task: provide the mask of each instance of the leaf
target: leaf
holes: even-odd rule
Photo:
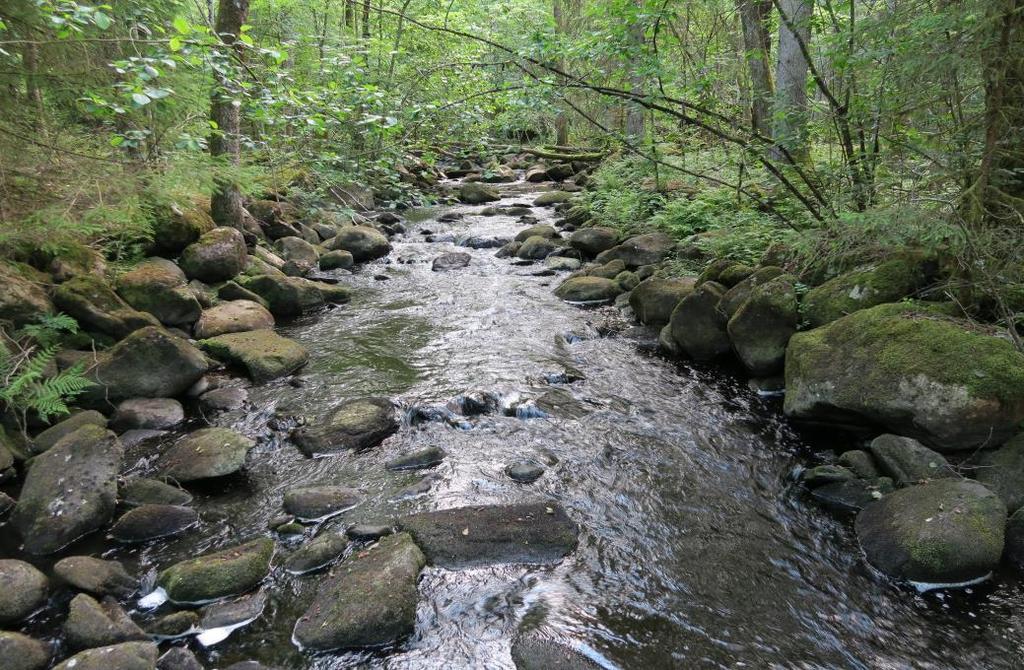
[[[243,33],[238,36],[238,39],[246,45],[253,46],[254,43],[252,37]]]
[[[168,44],[169,49],[173,52],[179,51],[182,47],[183,43],[179,38],[175,37],[171,38]]]
[[[139,106],[144,106],[148,104],[151,100],[148,96],[142,93],[133,93],[131,97],[134,102]]]
[[[112,22],[111,18],[101,11],[97,11],[94,15],[93,19],[96,26],[102,30],[106,30],[111,26]]]
[[[191,27],[189,23],[185,18],[181,17],[177,17],[172,21],[172,25],[177,32],[181,34],[187,34],[191,31]]]
[[[173,92],[168,89],[158,88],[146,88],[143,93],[152,100],[156,100],[164,98],[168,96]]]

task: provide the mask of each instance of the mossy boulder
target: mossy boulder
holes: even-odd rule
[[[325,253],[320,256],[319,261],[320,268],[325,271],[337,269],[351,269],[355,263],[354,256],[349,251],[341,250],[333,250]]]
[[[623,243],[597,254],[596,261],[603,264],[613,260],[622,260],[628,269],[635,269],[641,266],[662,262],[673,250],[675,244],[671,237],[664,233],[656,232],[636,236],[626,239]]]
[[[275,323],[274,317],[262,304],[249,300],[232,300],[215,306],[203,311],[194,328],[195,337],[202,340],[230,333],[236,333],[269,329],[274,327]]]
[[[725,292],[725,287],[718,283],[709,281],[699,285],[690,293],[682,299],[672,312],[668,325],[673,338],[681,350],[695,360],[702,361],[711,360],[728,352],[730,348],[730,342],[726,327],[726,323],[717,306]]]
[[[587,257],[592,258],[616,245],[620,234],[614,229],[606,227],[594,226],[579,229],[573,232],[569,239],[569,244]]]
[[[75,655],[56,666],[53,670],[155,670],[158,652],[158,646],[152,642],[133,641],[119,644],[85,650]]]
[[[733,263],[725,268],[720,272],[716,281],[725,286],[731,288],[750,277],[755,272],[754,268],[743,263]]]
[[[138,627],[114,599],[109,597],[100,602],[85,594],[79,594],[72,599],[69,605],[69,613],[64,625],[65,638],[70,648],[76,650],[93,648],[133,641],[145,641],[150,639],[143,630]]]
[[[533,205],[539,207],[545,207],[567,202],[572,198],[572,194],[568,192],[555,190],[544,193],[533,200]]]
[[[297,316],[312,311],[323,308],[325,303],[323,294],[315,283],[296,277],[261,275],[244,281],[243,286],[265,300],[271,313],[276,317],[286,317]]]
[[[513,240],[517,242],[524,242],[529,238],[537,236],[549,239],[555,239],[559,238],[559,233],[554,227],[544,224],[529,227],[519,232]]]
[[[289,236],[277,240],[274,245],[286,263],[281,269],[287,274],[292,274],[287,271],[289,264],[298,271],[298,276],[304,275],[317,266],[320,254],[316,246],[299,237]]]
[[[32,460],[16,506],[11,517],[11,524],[23,538],[25,551],[32,554],[52,554],[82,536],[100,528],[110,520],[115,510],[117,494],[117,481],[123,458],[122,446],[114,434],[99,426],[85,425],[57,442],[53,447]]]
[[[500,195],[496,189],[477,182],[469,182],[462,185],[459,190],[458,195],[460,201],[467,204],[479,204],[500,200]]]
[[[120,297],[103,279],[90,275],[80,275],[58,286],[54,293],[54,303],[61,310],[77,320],[82,328],[108,335],[119,340],[140,329],[150,326],[159,325],[158,319],[151,314],[137,310]]]
[[[164,505],[188,505],[193,499],[192,495],[179,487],[152,478],[135,477],[125,482],[120,491],[120,503],[127,507],[135,507],[149,504]]]
[[[731,319],[736,312],[749,298],[753,289],[766,283],[785,273],[781,268],[772,266],[759,268],[748,277],[730,288],[723,297],[719,305],[719,309],[727,319]]]
[[[516,252],[516,256],[522,259],[533,260],[540,260],[545,258],[556,250],[557,244],[551,238],[547,238],[539,235],[535,235],[528,238],[524,241]]]
[[[35,321],[41,316],[52,313],[54,309],[46,290],[46,284],[42,280],[24,276],[11,267],[0,265],[0,319],[11,322],[16,328]]]
[[[399,425],[391,401],[385,398],[362,398],[347,401],[338,406],[331,414],[318,424],[301,428],[295,431],[292,436],[297,445],[308,456],[334,453],[347,450],[357,451],[373,447],[398,430]]]
[[[196,202],[179,204],[175,203],[159,208],[155,212],[151,250],[153,254],[170,258],[176,257],[187,247],[198,240],[202,235],[214,229],[215,224],[209,211],[209,202]]]
[[[889,304],[858,311],[817,329],[793,335],[787,348],[785,413],[793,418],[820,422],[871,423],[900,434],[914,436],[942,453],[1002,442],[1015,434],[1024,417],[1024,357],[1009,341],[932,310],[913,305]]]
[[[135,398],[123,401],[118,404],[112,423],[119,431],[136,429],[151,430],[163,430],[171,428],[183,422],[185,417],[183,405],[178,401],[171,398]]]
[[[653,277],[640,283],[630,294],[629,303],[637,319],[642,323],[660,328],[669,322],[672,312],[682,299],[691,293],[694,287],[694,278],[661,278]]]
[[[0,559],[0,625],[8,625],[20,622],[37,610],[46,602],[50,588],[49,581],[45,575],[29,563],[14,559]]]
[[[127,597],[136,591],[139,583],[137,579],[131,576],[120,562],[112,560],[106,560],[89,556],[70,556],[57,561],[53,567],[54,574],[64,583],[75,589],[87,592],[100,597],[110,595],[121,598]]]
[[[755,376],[768,376],[782,370],[788,341],[796,331],[800,319],[798,299],[795,288],[796,278],[789,275],[782,275],[752,289],[748,298],[727,323],[727,331],[734,350],[747,369]]]
[[[241,594],[252,590],[268,575],[275,542],[268,538],[260,538],[241,545],[210,553],[175,564],[159,573],[157,584],[164,589],[172,602],[183,604],[197,604]]]
[[[341,557],[348,545],[348,539],[343,533],[335,532],[328,532],[310,541],[290,555],[284,564],[284,570],[290,574],[297,575],[305,574],[325,567]]]
[[[281,336],[270,330],[253,330],[253,331],[229,333],[200,341],[199,346],[220,361],[244,368],[254,382],[261,383],[288,375],[304,365],[310,356],[307,349],[293,340]]]
[[[973,477],[999,496],[1006,505],[1009,513],[1014,514],[1024,506],[1024,434],[1019,434],[998,449],[984,451],[971,461]]]
[[[325,246],[331,250],[349,251],[356,263],[363,263],[387,256],[391,249],[391,245],[386,235],[375,228],[368,226],[353,226],[340,229],[337,235],[329,240]]]
[[[863,267],[839,276],[807,292],[802,303],[805,317],[811,327],[821,326],[853,312],[880,304],[895,302],[913,295],[927,284],[930,280],[927,264],[921,257],[907,256],[884,261],[876,265]]]
[[[102,279],[106,277],[108,269],[106,261],[102,253],[83,243],[72,241],[63,241],[55,248],[37,249],[31,255],[31,262],[33,266],[43,269],[57,283],[61,283],[78,276],[91,275]]]
[[[187,285],[188,281],[180,268],[171,261],[161,258],[150,258],[140,263],[117,279],[116,285],[118,294],[130,305],[136,309],[154,315],[161,323],[171,326],[189,326],[199,318],[201,307],[197,299]]]
[[[555,295],[566,302],[581,303],[607,302],[612,300],[624,291],[615,280],[601,277],[581,276],[568,278],[555,290]]]
[[[251,439],[231,429],[220,427],[212,427],[199,430],[180,439],[165,452],[160,460],[160,470],[164,476],[172,480],[182,483],[225,476],[237,472],[244,467],[247,454],[256,445]]]
[[[31,439],[31,450],[34,454],[43,452],[49,449],[62,439],[76,431],[83,426],[90,425],[106,428],[108,423],[106,417],[98,411],[92,410],[77,411],[67,418],[42,431]]]
[[[121,516],[111,528],[111,536],[119,542],[130,543],[142,542],[177,535],[198,523],[198,513],[191,508],[179,505],[153,504],[146,504],[131,509]]]
[[[292,637],[303,649],[313,651],[375,647],[396,643],[414,632],[418,597],[417,579],[425,563],[423,554],[407,533],[387,536],[370,548],[359,552],[339,565],[322,585],[309,609],[296,623]]]
[[[583,274],[587,276],[604,278],[609,279],[613,279],[626,269],[626,265],[622,260],[617,259],[601,264],[597,264],[591,265],[585,268]]]
[[[869,445],[870,452],[880,471],[891,478],[899,487],[931,480],[956,476],[954,470],[942,455],[926,447],[912,438],[888,434],[884,434],[875,438]]]
[[[244,238],[241,232],[234,228],[226,227],[218,227],[202,235],[197,241],[190,245],[183,251],[179,260],[179,265],[189,279],[196,279],[209,283],[225,281],[233,278],[244,270],[249,261]]]
[[[858,538],[869,563],[888,575],[917,582],[940,584],[954,584],[982,578],[991,572],[999,563],[1004,547],[1004,529],[1007,518],[1006,506],[996,495],[980,484],[966,480],[944,479],[899,490],[868,506],[858,514],[855,525]]]
[[[20,633],[5,631],[0,631],[0,658],[4,658],[6,670],[43,670],[49,665],[52,654],[50,645]]]

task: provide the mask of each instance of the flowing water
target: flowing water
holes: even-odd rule
[[[655,333],[634,326],[613,307],[586,309],[562,303],[551,294],[559,278],[541,274],[542,266],[494,258],[494,249],[469,250],[447,241],[470,235],[510,237],[526,226],[510,216],[478,217],[479,207],[456,206],[415,211],[389,258],[339,278],[356,292],[352,304],[288,324],[280,332],[305,344],[313,354],[298,386],[283,380],[252,389],[247,408],[209,418],[215,424],[233,426],[258,440],[245,475],[200,490],[196,502],[204,523],[188,536],[140,548],[96,549],[142,573],[178,560],[268,533],[268,520],[281,513],[282,492],[295,485],[339,483],[362,489],[365,502],[309,532],[393,518],[404,513],[476,504],[556,500],[581,527],[579,547],[556,567],[499,566],[453,571],[428,567],[420,579],[416,634],[397,649],[313,656],[300,652],[290,640],[292,626],[316,590],[322,575],[290,576],[277,569],[268,580],[269,604],[260,619],[199,654],[209,668],[254,658],[276,668],[511,668],[510,643],[524,629],[570,645],[608,668],[1024,668],[1024,594],[1018,581],[1007,577],[967,591],[918,594],[885,581],[863,564],[848,519],[838,519],[809,502],[790,481],[790,471],[810,457],[807,441],[780,417],[776,401],[762,399],[724,371],[669,362],[652,353]],[[321,416],[343,399],[387,395],[406,410],[407,421],[396,435],[370,451],[310,460],[286,438],[292,416]],[[494,414],[468,419],[465,425],[408,421],[412,408],[441,405],[472,389],[492,391],[542,409],[517,416]],[[433,472],[429,492],[392,500],[422,475],[386,471],[383,464],[401,453],[431,445],[442,446],[449,455]],[[546,473],[532,485],[515,484],[502,470],[524,458],[546,466]],[[450,272],[431,272],[431,260],[446,251],[469,251],[472,264]],[[533,201],[538,187],[518,183],[505,188],[502,205]],[[145,474],[150,450],[139,450],[131,467]],[[467,214],[460,222],[440,223],[435,217],[451,211]],[[839,436],[825,436],[816,446],[848,447]],[[57,621],[44,618],[32,626],[51,635]],[[551,222],[551,210],[534,209],[541,222]]]

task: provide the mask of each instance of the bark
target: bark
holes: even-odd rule
[[[754,132],[766,137],[771,137],[771,102],[773,94],[773,87],[770,70],[770,48],[771,40],[768,29],[768,23],[772,7],[771,0],[737,0],[742,27],[745,56],[751,84],[751,127]]]
[[[990,43],[982,46],[982,60],[985,88],[985,141],[979,172],[980,189],[978,193],[984,207],[993,215],[1000,216],[995,210],[1017,208],[1024,203],[1024,0],[1002,0],[990,9],[990,20],[995,32]]]
[[[645,130],[645,109],[638,105],[631,105],[626,109],[625,132],[628,139],[635,143],[643,138]],[[642,55],[645,41],[645,28],[638,15],[633,21],[629,29],[630,40],[633,48],[638,56]],[[630,72],[630,92],[635,95],[644,96],[644,78],[633,63]],[[643,0],[637,0],[638,11],[642,4]]]
[[[777,144],[785,148],[794,161],[801,162],[806,160],[808,153],[806,141],[808,63],[803,52],[803,47],[810,45],[810,19],[813,7],[811,0],[780,0],[779,5],[789,21],[780,21],[774,114],[773,136]],[[772,155],[777,160],[783,160],[784,156],[781,151]],[[791,25],[795,31],[790,30]]]
[[[219,132],[212,136],[209,143],[211,155],[226,157],[230,165],[238,165],[240,161],[240,104],[235,97],[232,84],[223,75],[217,74],[217,89],[212,93],[211,118],[218,126]],[[249,0],[219,0],[216,30],[222,42],[230,47],[238,60],[245,59],[242,44],[237,38],[248,14]],[[211,214],[216,224],[242,229],[244,212],[240,190],[235,182],[221,180],[211,198]]]
[[[555,121],[556,137],[556,144],[563,145],[568,144],[568,117],[564,109],[559,109],[556,115]],[[557,32],[563,36],[567,34],[567,19],[564,4],[564,0],[553,0],[553,15]],[[559,70],[564,72],[566,68],[565,59],[560,57],[556,65]]]
[[[345,0],[344,19],[344,24],[350,31],[355,32],[356,24],[356,0]]]
[[[363,0],[362,11],[362,35],[363,39],[369,39],[371,36],[371,25],[370,20],[371,4],[370,0]]]

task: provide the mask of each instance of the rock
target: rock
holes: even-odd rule
[[[814,488],[811,492],[811,497],[830,509],[841,512],[857,512],[872,504],[894,490],[892,482],[888,477],[882,477],[871,481],[859,479],[836,481]]]
[[[734,287],[754,274],[755,269],[752,267],[743,263],[731,263],[723,268],[718,274],[717,278],[714,280],[723,285],[730,288]]]
[[[516,177],[514,172],[510,167],[499,165],[492,168],[489,167],[486,173],[481,177],[481,181],[485,183],[508,183],[516,181]]]
[[[117,279],[116,285],[118,294],[135,309],[152,314],[163,324],[171,326],[183,326],[192,324],[198,319],[201,309],[199,302],[188,286],[188,282],[182,270],[171,261],[161,258],[149,258],[140,263]]]
[[[219,411],[225,411],[237,409],[243,407],[248,397],[248,393],[245,388],[233,387],[225,387],[211,390],[201,395],[199,399],[200,405],[204,410]]]
[[[324,302],[331,304],[343,304],[351,301],[351,290],[345,286],[317,281],[305,280],[319,291]]]
[[[111,528],[111,534],[115,540],[128,543],[146,541],[176,535],[198,523],[198,514],[192,508],[176,505],[147,504],[134,508],[123,515]]]
[[[693,292],[695,279],[689,278],[682,278],[664,279],[654,277],[641,282],[630,294],[629,302],[638,320],[642,323],[659,328],[669,323],[673,311],[682,299]]]
[[[582,654],[562,644],[540,638],[533,637],[516,639],[513,643],[511,650],[512,659],[517,670],[600,670],[601,666]]]
[[[386,463],[386,468],[390,470],[410,470],[430,468],[440,464],[447,455],[443,448],[435,446],[429,446],[403,455]]]
[[[462,185],[459,190],[458,196],[460,201],[467,204],[478,204],[500,200],[500,196],[497,190],[479,183],[473,182],[469,182]]]
[[[269,538],[260,538],[249,542],[178,563],[159,573],[157,584],[165,589],[170,600],[180,604],[198,604],[244,593],[256,587],[268,573],[275,543]]]
[[[344,534],[329,532],[314,539],[289,556],[284,565],[285,571],[291,574],[298,575],[305,574],[327,566],[339,558],[344,552],[348,544],[348,540]]]
[[[303,521],[317,521],[341,513],[354,507],[362,500],[359,492],[353,489],[341,486],[327,485],[304,487],[292,489],[285,493],[283,501],[284,510]]]
[[[69,607],[69,614],[64,626],[65,635],[68,645],[75,650],[87,649],[131,641],[145,640],[149,639],[145,632],[137,626],[115,600],[108,597],[101,603],[86,594],[80,594],[71,600]]]
[[[266,302],[269,310],[276,317],[287,317],[296,316],[312,311],[323,308],[325,302],[322,294],[315,284],[299,278],[280,276],[261,275],[245,281],[245,287],[253,292]]]
[[[1019,510],[1010,517],[1005,530],[1005,545],[1004,554],[1007,560],[1018,569],[1024,569],[1024,513]],[[2,643],[0,643],[0,648],[2,648]]]
[[[572,194],[564,191],[550,191],[540,195],[533,201],[533,205],[539,207],[545,207],[569,201],[572,197]]]
[[[191,651],[185,647],[172,647],[157,660],[156,670],[204,670],[202,666]]]
[[[420,513],[405,517],[400,522],[401,529],[409,532],[432,564],[447,568],[494,563],[519,563],[544,564],[557,562],[575,548],[577,540],[577,526],[557,503],[529,503],[515,505],[475,506]]]
[[[800,320],[799,302],[795,287],[796,278],[788,275],[782,275],[752,289],[749,297],[727,322],[727,332],[737,355],[752,375],[759,376],[768,376],[783,370],[787,343],[796,331]]]
[[[391,526],[383,524],[358,524],[347,529],[346,534],[352,541],[374,541],[386,536],[393,534],[394,530]]]
[[[639,284],[640,280],[635,273],[628,271],[624,271],[615,276],[614,280],[624,292],[629,292],[636,288]],[[628,298],[625,298],[627,305],[628,303]]]
[[[859,450],[851,450],[841,454],[837,460],[837,463],[851,470],[857,477],[865,479],[873,479],[881,475],[871,455],[865,451]]]
[[[569,238],[570,245],[588,257],[592,258],[614,247],[619,239],[618,231],[611,228],[594,226],[576,230]]]
[[[523,243],[513,241],[505,244],[495,253],[495,258],[506,258],[515,256],[522,244]]]
[[[32,460],[10,523],[22,535],[25,551],[32,554],[50,554],[106,524],[113,515],[117,493],[117,478],[122,463],[123,449],[115,435],[98,426],[86,425],[60,440],[51,448]]]
[[[270,329],[274,327],[275,323],[274,317],[262,304],[247,300],[233,300],[213,307],[203,311],[195,327],[195,337],[201,340],[231,333]]]
[[[138,581],[128,573],[120,562],[100,559],[88,556],[71,556],[60,560],[54,566],[54,573],[58,578],[75,588],[101,597],[109,595],[117,597],[125,597],[135,592],[138,586]]]
[[[157,638],[175,638],[184,636],[194,632],[198,628],[199,616],[196,612],[189,610],[184,610],[164,616],[150,623],[147,629],[148,634]]]
[[[855,311],[884,303],[896,302],[915,293],[931,282],[931,273],[927,271],[923,259],[907,257],[888,260],[874,266],[863,267],[852,272],[841,275],[807,292],[803,299],[805,317],[812,328],[821,326]]]
[[[1006,340],[986,335],[964,323],[913,306],[892,304],[862,310],[817,329],[794,335],[787,350],[785,412],[792,418],[815,421],[873,423],[900,434],[911,435],[943,453],[1000,442],[1013,435],[1024,416],[1024,357]]]
[[[115,293],[112,288],[101,279],[91,275],[83,275],[74,278],[58,286],[54,293],[54,302],[59,309],[75,319],[84,330],[102,333],[117,339],[123,338],[133,332],[148,326],[159,325],[159,321],[151,314],[136,310]]]
[[[844,467],[831,464],[825,464],[803,470],[800,474],[800,481],[809,487],[814,487],[836,482],[852,480],[856,477],[853,472]]]
[[[160,461],[160,467],[163,475],[178,482],[183,483],[224,476],[237,472],[244,466],[247,453],[256,445],[252,440],[230,429],[219,427],[212,427],[199,430],[182,438],[164,453]]]
[[[964,480],[944,479],[899,490],[870,505],[858,514],[855,525],[858,538],[869,563],[888,575],[917,582],[940,584],[960,583],[984,577],[998,565],[1004,546],[1004,528],[1007,516],[1005,506],[997,496],[978,483]]]
[[[999,496],[1006,505],[1009,513],[1014,515],[1024,504],[1024,435],[1019,435],[998,449],[983,451],[973,462],[974,467],[972,476]]]
[[[277,239],[274,245],[281,257],[287,261],[292,261],[302,266],[307,268],[307,270],[317,266],[319,259],[319,252],[316,246],[305,240],[299,237],[290,236]]]
[[[336,236],[329,241],[326,246],[331,250],[340,250],[347,251],[352,255],[354,262],[359,263],[370,261],[386,256],[390,253],[391,246],[386,236],[376,229],[368,226],[353,226],[341,229]]]
[[[355,263],[354,257],[349,251],[343,250],[332,250],[321,255],[319,261],[320,268],[325,271],[337,269],[351,269]]]
[[[673,338],[682,351],[694,359],[700,361],[711,360],[728,352],[730,347],[729,339],[723,317],[717,310],[717,306],[725,291],[723,286],[715,282],[707,282],[700,285],[677,305],[670,318],[669,327]]]
[[[184,421],[184,409],[179,401],[169,398],[138,398],[122,401],[118,406],[112,423],[121,430],[128,429],[151,429],[158,430],[170,428]]]
[[[5,493],[0,492],[0,518],[4,517],[13,509],[16,504],[15,500]]]
[[[204,234],[194,243],[185,248],[179,260],[179,265],[189,279],[198,279],[203,282],[212,283],[230,280],[242,272],[248,263],[248,256],[244,238],[238,230],[228,227],[218,227]]]
[[[50,647],[42,642],[20,633],[5,631],[0,631],[0,658],[4,659],[4,666],[6,670],[44,670],[49,664],[52,654]]]
[[[533,236],[528,238],[521,244],[516,253],[516,257],[529,260],[540,260],[545,258],[555,250],[557,246],[551,239],[540,236]]]
[[[0,625],[15,624],[23,620],[40,608],[47,600],[49,589],[49,582],[45,575],[27,562],[13,559],[0,559]]]
[[[306,348],[294,341],[276,334],[273,330],[254,330],[254,331],[230,333],[202,340],[199,345],[202,349],[221,361],[245,369],[251,379],[257,383],[263,383],[293,373],[308,361],[309,353]]]
[[[581,263],[578,259],[559,256],[548,256],[545,260],[546,267],[557,272],[573,271],[577,270],[581,267]]]
[[[158,652],[157,645],[151,642],[132,641],[110,646],[94,648],[83,651],[56,666],[54,670],[154,670]]]
[[[134,478],[127,481],[120,495],[122,504],[133,507],[150,504],[157,505],[188,505],[192,500],[192,495],[180,488],[158,480],[143,478]]]
[[[99,412],[91,410],[77,412],[60,422],[41,432],[32,439],[32,453],[41,453],[48,450],[63,438],[73,433],[83,426],[90,425],[102,428],[107,428],[107,419]]]
[[[387,398],[365,398],[346,401],[340,405],[322,422],[317,425],[300,428],[293,433],[293,439],[302,451],[308,456],[334,453],[347,450],[357,451],[373,447],[398,430],[398,426],[393,405]]]
[[[212,230],[216,226],[209,212],[208,203],[173,203],[165,207],[157,208],[154,212],[153,238],[151,250],[154,254],[171,258],[175,257],[185,248],[196,241],[204,234]]]
[[[596,258],[597,262],[603,264],[613,260],[622,260],[628,269],[634,269],[644,265],[654,264],[662,261],[669,255],[674,247],[674,243],[671,237],[663,233],[649,233],[629,238],[621,244],[601,252]]]
[[[208,647],[222,641],[228,637],[231,632],[254,621],[259,618],[266,606],[267,596],[265,592],[261,591],[253,595],[244,597],[225,603],[215,603],[202,608],[199,626],[201,630],[196,640],[203,646]]]
[[[614,280],[598,277],[583,276],[566,279],[555,291],[555,295],[564,301],[585,303],[590,302],[606,302],[612,300],[622,292],[621,288]]]
[[[549,225],[535,225],[523,230],[518,233],[514,239],[515,242],[524,242],[532,237],[538,236],[547,239],[559,239],[559,232],[553,227]]]
[[[606,263],[590,266],[584,272],[585,276],[598,277],[608,279],[613,279],[620,274],[625,271],[626,267],[625,263],[620,260],[613,260]]]
[[[266,308],[270,308],[266,300],[256,293],[243,287],[234,281],[229,281],[222,284],[217,290],[217,299],[229,301],[245,300],[259,304]],[[274,274],[273,276],[281,277],[281,274]],[[261,276],[257,274],[252,276]]]
[[[505,472],[510,478],[517,482],[526,484],[534,482],[544,474],[545,468],[528,461],[522,461],[506,467]]]
[[[425,563],[423,554],[407,533],[384,537],[379,543],[354,555],[339,565],[321,587],[309,609],[296,623],[292,637],[302,649],[312,651],[374,647],[395,643],[412,634],[415,628],[418,576]]]
[[[0,266],[0,313],[16,327],[20,327],[37,321],[39,317],[53,312],[54,308],[47,294],[42,276],[35,280],[28,276],[24,276],[11,267],[5,266]]]
[[[83,401],[94,404],[133,398],[161,398],[178,396],[187,390],[208,370],[208,361],[200,351],[183,339],[176,337],[159,327],[147,327],[133,333],[107,351],[97,354],[98,362],[87,375],[95,384],[82,395]]]
[[[890,476],[900,487],[933,479],[952,477],[956,474],[942,455],[926,447],[914,439],[889,434],[876,437],[870,444],[870,451],[879,468],[884,474]]]
[[[119,438],[125,450],[129,450],[140,445],[150,441],[155,440],[166,435],[169,432],[165,430],[147,429],[130,429],[120,433]]]
[[[683,356],[683,352],[672,336],[671,327],[667,324],[660,329],[658,339],[658,347],[659,351],[668,356],[675,357]]]
[[[441,272],[465,267],[470,264],[471,258],[470,254],[458,252],[444,254],[434,259],[432,263],[432,270],[435,272]]]
[[[744,280],[736,284],[725,293],[719,305],[719,309],[727,319],[731,319],[739,309],[749,298],[754,288],[761,286],[786,273],[780,267],[761,267]]]

